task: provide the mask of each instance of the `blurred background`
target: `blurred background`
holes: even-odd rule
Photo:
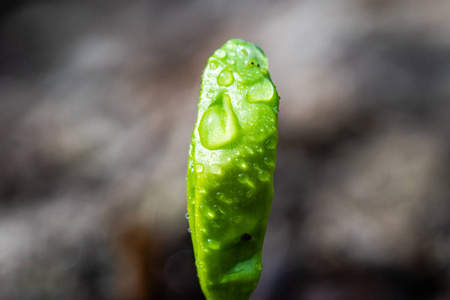
[[[229,38],[241,38],[258,44],[268,56],[271,75],[281,97],[277,164],[275,172],[275,195],[264,250],[264,268],[259,286],[251,299],[349,300],[450,299],[450,2],[445,0],[428,1],[342,0],[218,1],[196,0],[179,1],[105,0],[3,0],[0,9],[0,299],[106,299],[129,300],[162,299],[203,299],[196,276],[186,214],[185,180],[190,136],[196,117],[202,71],[209,56]]]

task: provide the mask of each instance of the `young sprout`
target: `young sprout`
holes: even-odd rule
[[[276,155],[279,96],[269,74],[267,58],[259,46],[236,38],[227,42],[210,57],[203,73],[197,120],[193,131],[188,163],[187,186],[189,225],[194,249],[196,266],[202,290],[208,300],[233,300],[248,299],[256,287],[262,270],[261,258],[264,238],[273,197],[273,176]]]

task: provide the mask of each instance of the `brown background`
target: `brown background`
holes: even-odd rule
[[[450,1],[318,0],[290,1],[162,1],[51,0],[7,1],[0,3],[0,299],[202,299],[194,267],[186,216],[185,183],[188,147],[195,118],[201,73],[209,56],[229,38],[241,38],[258,44],[268,55],[271,75],[281,96],[277,166],[275,173],[275,196],[265,244],[263,276],[252,299],[350,300],[355,299],[450,299],[450,144]]]

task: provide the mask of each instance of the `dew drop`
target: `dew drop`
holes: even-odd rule
[[[250,147],[246,146],[243,147],[248,151],[248,152],[251,156],[252,154],[253,156],[254,152]]]
[[[217,158],[217,153],[213,152],[211,155],[211,159],[216,160]]]
[[[241,158],[236,158],[235,161],[236,165],[240,168],[245,170],[246,168],[247,170],[247,165],[243,159]]]
[[[258,176],[259,180],[264,182],[269,181],[270,177],[270,176],[269,172],[262,170],[259,173],[258,171]]]
[[[211,166],[211,173],[213,174],[220,175],[222,172],[222,168],[218,165],[215,164]]]
[[[253,189],[249,189],[246,194],[247,199],[248,198],[252,197],[253,193],[254,193]]]
[[[218,76],[217,78],[217,82],[219,86],[229,86],[234,82],[234,78],[233,74],[229,69],[225,68]]]
[[[202,173],[204,168],[203,169],[203,165],[199,163],[200,164],[196,164],[195,167],[195,169],[196,173]]]
[[[222,49],[218,49],[214,52],[214,56],[220,59],[222,59],[226,57],[226,52]]]
[[[274,106],[273,109],[273,110],[277,115],[279,113],[279,109],[278,106]]]
[[[262,81],[252,86],[249,91],[247,96],[247,100],[250,102],[258,102],[263,101],[263,102],[271,100],[275,92],[274,89],[273,84],[268,79],[264,78]]]
[[[272,150],[276,148],[277,142],[276,138],[272,137],[270,138],[265,142],[266,148]]]
[[[191,230],[189,226],[187,230],[190,234],[191,232]]]
[[[207,241],[208,243],[208,247],[213,250],[218,250],[220,247],[220,243],[217,241],[212,239],[208,239]]]
[[[238,56],[241,58],[247,58],[249,55],[249,53],[247,49],[244,48],[242,49],[238,52]]]
[[[239,182],[248,186],[252,188],[254,188],[254,184],[253,183],[249,178],[247,174],[243,173],[244,174],[239,174],[238,176],[238,180]]]
[[[234,57],[236,55],[235,52],[229,52],[229,56]]]
[[[189,217],[189,214],[187,213],[186,212],[185,217],[188,221]]]
[[[264,160],[265,164],[269,166],[273,166],[274,163],[272,158],[268,157],[265,157]]]
[[[211,61],[209,65],[211,70],[213,70],[217,68],[218,66],[218,65],[215,61]]]

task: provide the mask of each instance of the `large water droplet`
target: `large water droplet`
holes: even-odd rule
[[[236,139],[238,135],[239,128],[237,118],[234,113],[231,106],[231,98],[227,95],[223,95],[220,99],[212,104],[204,113],[200,122],[198,130],[201,142],[204,147],[210,150],[216,150],[222,148]]]
[[[229,69],[225,68],[218,76],[217,78],[217,82],[219,86],[229,86],[234,83],[234,78],[233,74]]]
[[[258,102],[262,101],[263,102],[271,100],[275,92],[274,89],[273,84],[268,79],[264,78],[261,82],[257,83],[251,87],[248,93],[247,98],[248,102]]]

